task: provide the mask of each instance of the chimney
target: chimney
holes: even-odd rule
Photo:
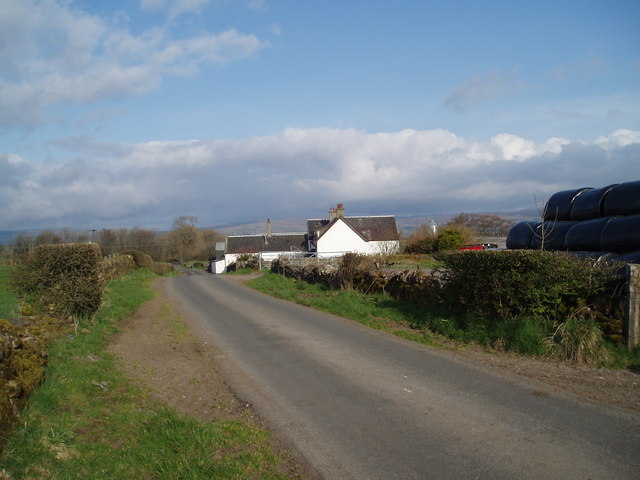
[[[336,208],[330,208],[329,215],[329,220],[333,220],[333,219],[337,218]]]
[[[336,218],[344,217],[344,215],[345,211],[344,206],[342,203],[338,203],[337,205],[336,214]]]
[[[266,230],[266,234],[269,238],[272,234],[272,223],[270,219],[270,218],[267,219]]]

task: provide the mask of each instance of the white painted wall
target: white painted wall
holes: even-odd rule
[[[212,262],[212,272],[217,274],[221,273],[225,273],[227,266],[237,261],[238,257],[246,254],[225,254],[224,259],[216,262]],[[279,251],[277,252],[262,252],[258,254],[250,254],[253,255],[259,255],[263,261],[269,262],[274,260],[283,255],[288,256],[294,255],[299,252],[292,252],[290,251],[284,252]],[[300,251],[299,254],[305,253]]]
[[[395,254],[399,253],[400,249],[400,244],[399,240],[395,241],[376,241],[368,242],[370,254],[379,255],[388,255]]]
[[[222,260],[212,261],[211,265],[212,267],[212,273],[217,274],[221,274],[225,272],[226,268],[226,263],[225,259],[220,259]]]
[[[341,219],[340,219],[328,229],[317,242],[317,247],[318,257],[322,258],[326,258],[334,256],[340,256],[347,252],[359,253],[367,255],[390,254],[399,252],[399,241],[377,241],[367,242],[355,232]]]
[[[319,257],[339,256],[347,252],[354,252],[363,253],[367,248],[366,242],[347,225],[340,219],[329,228],[317,241],[316,247]]]

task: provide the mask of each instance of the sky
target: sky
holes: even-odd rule
[[[179,215],[197,216],[200,227],[291,217],[319,218],[338,203],[344,203],[347,215],[427,215],[539,209],[554,192],[581,187],[596,187],[640,179],[640,3],[636,0],[471,1],[385,0],[0,0],[0,230],[75,228],[86,229],[133,227],[166,230]]]

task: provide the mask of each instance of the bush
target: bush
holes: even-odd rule
[[[95,244],[70,244],[68,245],[53,245],[39,246],[29,254],[24,264],[16,268],[14,275],[14,286],[19,296],[35,304],[41,309],[60,315],[89,315],[97,311],[101,304],[104,279],[102,272],[100,247]]]
[[[423,237],[409,238],[404,248],[404,253],[409,254],[430,254],[435,252],[436,247],[437,237],[433,235],[429,235]]]
[[[457,229],[451,228],[441,229],[437,237],[437,240],[435,245],[438,252],[448,251],[452,250],[456,250],[460,248],[465,242],[465,238],[462,232]]]
[[[614,267],[581,259],[561,252],[518,251],[477,252],[454,252],[438,256],[446,266],[443,272],[445,298],[452,307],[459,305],[486,318],[506,318],[529,317],[563,321],[582,305],[595,304],[598,297],[610,291],[616,278]]]
[[[138,268],[145,268],[153,272],[154,260],[150,256],[145,253],[141,251],[135,250],[129,251],[124,254],[131,256],[133,260]]]
[[[173,271],[173,267],[170,263],[156,262],[148,255],[142,251],[133,250],[126,253],[126,254],[131,256],[138,268],[145,268],[154,273],[158,275],[164,275],[169,273]]]
[[[112,280],[114,279],[132,272],[138,268],[132,256],[122,254],[124,255],[119,255],[103,260],[102,267],[103,274],[106,281]]]
[[[364,256],[356,253],[346,253],[342,258],[339,268],[335,273],[335,279],[337,284],[341,289],[350,290],[354,288],[354,282],[363,262],[366,258]]]
[[[257,255],[253,254],[241,254],[236,260],[235,265],[233,269],[228,268],[229,271],[235,271],[248,269],[253,270],[259,270],[259,260]]]

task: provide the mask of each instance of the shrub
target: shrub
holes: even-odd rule
[[[435,252],[436,246],[437,236],[430,235],[419,238],[408,239],[406,244],[404,248],[404,253],[409,254],[429,254]]]
[[[462,232],[457,229],[451,228],[445,228],[440,231],[437,237],[437,240],[435,245],[438,252],[448,251],[452,250],[456,250],[460,248],[465,242],[465,238]]]
[[[100,308],[104,278],[102,274],[100,246],[94,244],[70,244],[66,245],[45,245],[36,247],[28,256],[25,263],[16,268],[14,275],[14,285],[19,296],[35,303],[38,307],[59,315],[90,315]]]
[[[253,254],[244,254],[237,257],[235,264],[235,270],[242,270],[246,269],[257,270],[259,267],[259,260],[257,255]]]
[[[136,250],[132,250],[124,253],[127,255],[130,255],[138,268],[145,268],[151,271],[153,271],[154,260],[150,256],[145,253],[141,251]]]
[[[150,256],[143,252],[135,250],[127,252],[133,259],[138,268],[145,268],[154,273],[158,275],[164,275],[169,273],[173,270],[173,266],[169,263],[159,262],[155,262]]]
[[[113,257],[103,260],[102,269],[105,280],[108,281],[132,272],[138,268],[132,256],[130,255],[118,255]]]
[[[432,228],[427,225],[422,225],[414,230],[407,238],[403,249],[404,253],[411,254],[430,254],[435,252],[437,237]]]
[[[454,252],[438,256],[446,266],[443,272],[445,293],[451,305],[459,304],[470,311],[489,317],[511,317],[524,316],[554,318],[569,317],[572,312],[567,311],[567,305],[578,305],[578,298],[589,299],[605,293],[615,279],[613,267],[588,261],[560,252],[525,251],[485,252]]]
[[[350,290],[354,288],[354,283],[359,270],[365,258],[364,256],[356,253],[346,253],[342,258],[339,268],[335,273],[335,280],[337,284],[341,289]]]

